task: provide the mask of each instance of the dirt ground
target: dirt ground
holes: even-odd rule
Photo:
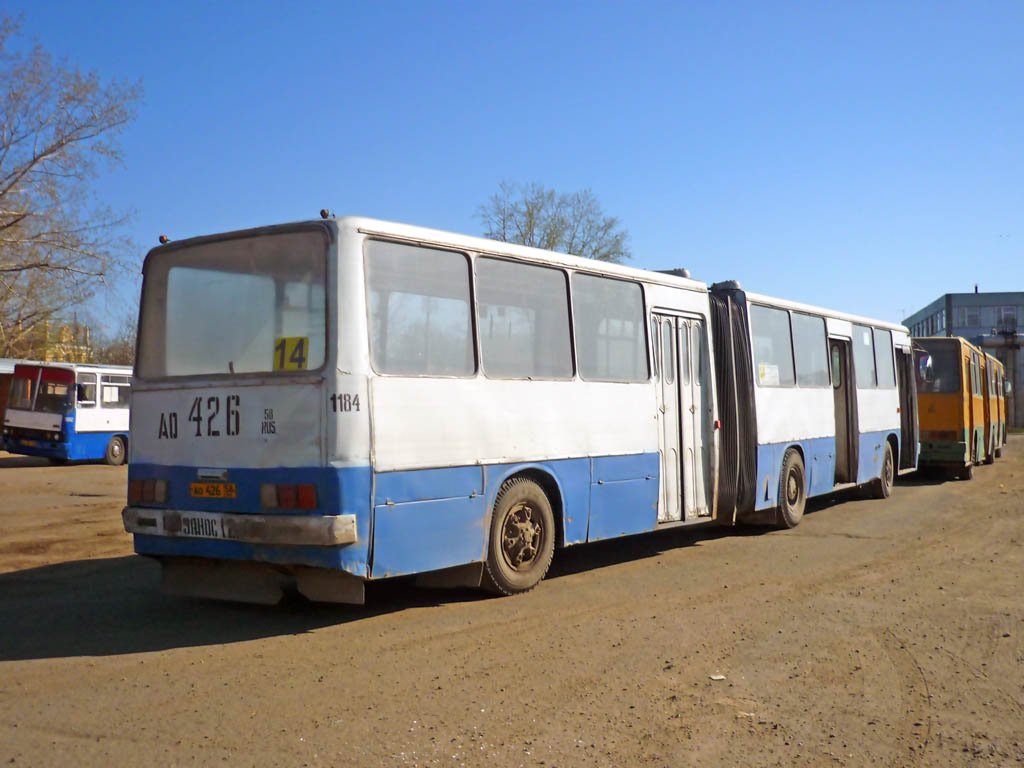
[[[795,531],[688,529],[605,542],[558,553],[550,576],[530,595],[494,600],[469,591],[420,590],[403,581],[371,585],[366,607],[315,605],[296,598],[272,608],[171,598],[158,593],[158,566],[134,554],[120,521],[126,469],[89,465],[58,467],[0,453],[0,764],[20,766],[199,765],[308,766],[440,765],[445,766],[912,766],[1007,765],[1024,763],[1024,436],[1013,436],[1003,458],[967,483],[903,477],[888,501],[868,500],[851,491],[815,504]]]

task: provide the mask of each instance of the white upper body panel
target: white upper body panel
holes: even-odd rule
[[[544,381],[374,377],[371,386],[374,462],[377,471],[640,453],[658,451],[654,383],[629,384],[570,381]]]
[[[759,444],[771,444],[833,436],[835,432],[835,419],[833,390],[829,388],[763,387],[755,384],[755,400],[757,423],[757,438]]]

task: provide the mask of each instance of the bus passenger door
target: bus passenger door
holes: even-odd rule
[[[855,378],[852,374],[852,349],[849,341],[841,339],[829,338],[832,384],[834,395],[835,427],[835,483],[856,482],[858,463],[859,437]]]
[[[659,428],[659,439],[661,457],[658,522],[677,521],[681,519],[680,490],[680,429],[679,422],[678,353],[676,341],[676,321],[674,317],[654,314],[653,319],[657,367],[659,374],[657,382],[657,417]]]
[[[681,449],[684,463],[683,476],[684,510],[686,519],[710,515],[711,511],[707,501],[707,490],[709,479],[706,444],[710,439],[708,428],[710,396],[705,397],[704,324],[701,320],[679,319],[679,376],[681,387],[681,405],[680,409],[682,428]]]
[[[916,467],[919,438],[917,414],[916,383],[913,366],[913,354],[896,347],[897,380],[901,419],[900,454],[898,461],[899,470]]]

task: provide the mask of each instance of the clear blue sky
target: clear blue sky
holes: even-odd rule
[[[137,212],[130,232],[144,254],[163,232],[174,238],[315,217],[321,208],[476,234],[482,229],[473,213],[502,180],[542,183],[563,192],[589,188],[631,233],[633,265],[647,268],[688,267],[699,280],[739,279],[750,290],[897,321],[947,291],[1024,289],[1024,2],[746,3],[505,2],[123,3],[6,0],[6,12],[24,14],[25,30],[53,53],[109,79],[142,79],[146,95],[137,120],[123,134],[124,164],[97,181],[100,199]]]

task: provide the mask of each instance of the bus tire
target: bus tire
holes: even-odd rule
[[[804,463],[798,449],[790,447],[784,457],[780,479],[778,501],[777,528],[790,529],[798,525],[803,516],[806,500],[805,475]]]
[[[114,466],[118,466],[124,463],[125,459],[125,444],[123,439],[119,436],[113,436],[110,440],[106,449],[105,456],[105,462],[109,465]]]
[[[998,455],[994,449],[992,453],[986,453],[984,461],[985,465],[990,465],[994,463],[996,456]]]
[[[997,458],[1001,458],[1002,454],[1002,448],[1000,447],[1001,448],[996,448],[994,454],[996,459]]]
[[[894,466],[892,448],[890,442],[886,441],[885,451],[880,476],[872,481],[870,489],[871,494],[874,498],[883,499],[887,498],[891,495],[894,479]]]
[[[958,479],[967,481],[972,479],[973,475],[973,462],[966,465],[961,469],[957,475]]]
[[[484,588],[495,594],[510,595],[528,592],[543,579],[552,561],[556,531],[551,504],[543,489],[534,481],[524,477],[515,477],[506,481],[497,494],[491,519],[488,553],[486,557],[483,584]]]

